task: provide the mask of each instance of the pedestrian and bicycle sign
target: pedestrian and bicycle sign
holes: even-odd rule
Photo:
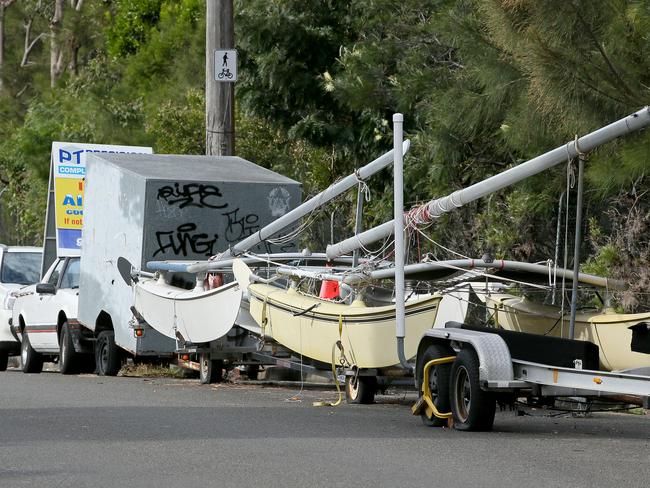
[[[214,60],[215,68],[215,81],[232,82],[237,80],[237,50],[215,50],[215,56]]]

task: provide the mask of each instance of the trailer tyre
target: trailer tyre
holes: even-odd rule
[[[120,369],[121,369],[122,357],[121,351],[115,343],[114,335],[114,331],[102,331],[98,336],[95,348],[95,357],[97,374],[100,376],[116,376]]]
[[[41,373],[43,368],[43,356],[33,349],[30,343],[28,335],[25,330],[22,335],[21,350],[22,371],[25,373]]]
[[[450,403],[449,386],[451,374],[451,364],[439,364],[431,368],[429,379],[429,385],[431,390],[433,402],[439,412],[446,413],[450,411]],[[418,367],[416,374],[417,380],[418,393],[420,393],[422,384],[424,366],[431,360],[449,356],[454,356],[454,352],[451,348],[436,344],[430,344],[417,359]],[[425,412],[422,412],[421,417],[424,424],[431,427],[441,427],[447,425],[447,419],[435,417],[429,418]]]
[[[479,360],[473,349],[462,349],[451,367],[450,395],[454,426],[457,430],[478,431],[487,431],[492,429],[495,415],[496,403],[494,395],[480,388],[479,373]]]
[[[0,351],[0,371],[6,371],[7,367],[8,367],[8,351]]]
[[[353,376],[346,376],[345,388],[346,396],[346,402],[350,404],[370,404],[374,403],[375,394],[377,390],[377,376],[357,376],[356,381]]]
[[[224,365],[222,360],[214,360],[210,359],[210,355],[206,353],[201,353],[200,358],[199,378],[201,384],[211,384],[221,382],[223,379],[223,369]]]
[[[80,369],[80,361],[79,354],[74,350],[74,346],[68,322],[66,320],[62,325],[60,340],[59,370],[61,374],[69,375],[78,373]]]

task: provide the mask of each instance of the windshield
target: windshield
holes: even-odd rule
[[[5,283],[13,283],[25,285],[35,283],[39,281],[40,277],[41,260],[42,258],[40,253],[32,252],[5,252],[3,260],[0,275],[0,282]]]

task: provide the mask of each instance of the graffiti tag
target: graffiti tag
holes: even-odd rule
[[[193,223],[186,223],[178,226],[176,230],[170,231],[160,231],[156,232],[156,237],[158,245],[158,249],[153,254],[154,257],[160,253],[164,254],[168,251],[177,256],[188,256],[188,254],[202,254],[206,256],[212,256],[214,253],[214,247],[218,237],[217,233],[211,236],[207,235],[209,234],[197,232],[197,225]]]
[[[259,222],[259,216],[251,213],[241,216],[238,215],[239,207],[234,210],[229,212],[223,213],[227,220],[225,235],[226,240],[230,243],[239,241],[255,233],[260,229]]]
[[[213,185],[207,185],[199,183],[189,183],[181,186],[178,182],[171,186],[166,186],[159,188],[157,198],[166,202],[170,205],[174,205],[178,204],[181,209],[189,206],[201,208],[206,207],[216,209],[222,209],[228,207],[227,203],[220,203],[220,200],[223,196],[219,188]]]

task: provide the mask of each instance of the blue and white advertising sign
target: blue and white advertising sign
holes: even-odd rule
[[[82,226],[83,222],[83,204],[86,162],[86,156],[90,153],[145,154],[153,154],[153,149],[148,147],[59,142],[52,142],[51,160],[53,170],[55,197],[55,209],[57,256],[80,256]]]

